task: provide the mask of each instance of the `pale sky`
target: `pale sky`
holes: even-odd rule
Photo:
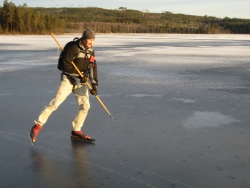
[[[120,7],[125,7],[128,9],[132,9],[142,11],[146,10],[150,12],[160,13],[164,11],[169,11],[173,13],[179,13],[183,14],[203,16],[205,15],[209,16],[213,16],[221,18],[227,17],[232,18],[245,18],[250,19],[250,0],[195,0],[94,0],[90,1],[84,0],[71,0],[69,1],[63,0],[17,0],[10,0],[7,2],[13,2],[16,6],[21,5],[25,3],[30,7],[97,7],[107,9],[117,9]]]

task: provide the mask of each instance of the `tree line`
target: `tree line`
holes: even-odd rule
[[[218,34],[222,33],[231,34],[250,34],[250,19],[230,18],[226,17],[222,19],[220,18],[209,16],[201,16],[178,14],[174,14],[168,11],[161,13],[151,13],[148,11],[140,11],[127,9],[126,7],[121,7],[116,10],[104,9],[95,7],[75,8],[69,7],[55,8],[29,7],[26,3],[16,6],[14,3],[4,0],[3,4],[0,8],[0,34],[48,34],[52,32],[57,34],[62,33],[78,33],[83,31],[87,26],[97,33],[176,33],[199,34]]]
[[[51,32],[63,32],[65,27],[65,21],[56,16],[52,14],[45,14],[41,13],[32,8],[29,8],[27,4],[25,3],[22,5],[17,6],[13,3],[12,2],[8,2],[8,0],[4,0],[3,6],[1,7],[0,8],[0,33],[3,34],[45,34]]]

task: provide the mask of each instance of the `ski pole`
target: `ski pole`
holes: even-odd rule
[[[113,118],[108,110],[104,104],[99,97],[100,96],[95,95],[96,98],[101,105],[111,118],[113,119]],[[84,79],[84,76],[77,67],[74,62],[71,62],[74,67],[82,79],[83,77]],[[55,37],[53,33],[51,33],[51,35],[54,39],[60,48],[62,51],[63,49],[63,48]],[[87,87],[91,90],[92,90],[92,88],[88,82],[86,82]]]

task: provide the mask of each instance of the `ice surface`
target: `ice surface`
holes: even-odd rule
[[[153,66],[171,64],[177,65],[202,64],[220,64],[221,62],[216,59],[226,56],[226,59],[235,56],[243,61],[250,57],[249,48],[249,35],[194,35],[146,34],[129,34],[125,35],[109,34],[98,34],[96,40],[95,47],[97,50],[97,55],[100,62],[116,62],[123,63],[132,62],[136,63],[136,66]],[[0,59],[1,67],[0,71],[14,71],[25,66],[56,64],[59,52],[58,46],[57,45],[51,36],[0,36],[0,47],[1,55]],[[73,36],[59,36],[57,37],[60,43],[64,45],[78,35]],[[205,56],[211,56],[217,58],[209,58],[204,61],[201,58]],[[113,71],[117,74],[121,71],[122,75],[127,70]],[[225,61],[222,63],[231,63],[226,61]]]
[[[50,35],[38,36],[0,36],[0,117],[1,121],[0,136],[0,172],[1,176],[0,187],[81,187],[88,188],[111,187],[124,188],[131,187],[142,188],[149,187],[160,188],[164,187],[189,188],[222,188],[249,187],[250,152],[249,148],[250,116],[250,35],[192,35],[170,34],[97,34],[94,46],[97,58],[99,78],[99,95],[114,118],[112,121],[95,99],[91,97],[91,107],[83,130],[96,140],[95,144],[75,143],[70,140],[71,122],[74,117],[77,106],[74,97],[70,96],[51,116],[39,136],[35,147],[31,146],[28,135],[34,120],[54,96],[60,82],[60,71],[56,69],[59,52],[57,44]],[[65,35],[55,36],[62,45],[80,35]]]

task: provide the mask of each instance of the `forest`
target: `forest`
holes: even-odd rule
[[[106,9],[95,7],[82,7],[78,8],[68,7],[55,8],[29,7],[26,3],[16,6],[14,3],[4,0],[3,4],[0,8],[0,34],[49,34],[52,32],[57,34],[68,33],[81,33],[85,28],[89,27],[96,33],[167,33],[200,34],[250,34],[250,19],[230,18],[229,17],[221,18],[206,15],[202,16],[179,14],[174,14],[169,11],[158,13],[152,13],[147,10],[145,11],[132,10],[125,7],[119,7],[116,9]]]

